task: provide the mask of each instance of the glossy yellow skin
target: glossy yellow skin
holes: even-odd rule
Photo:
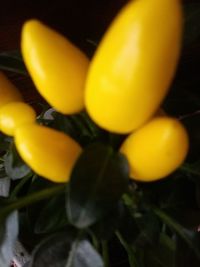
[[[36,113],[33,108],[29,105],[25,103],[21,102],[11,102],[1,108],[0,109],[0,131],[1,131],[5,134],[11,136],[13,136],[16,129],[20,126],[31,123],[35,122],[36,118]]]
[[[4,73],[0,71],[0,108],[5,105],[11,102],[16,101],[22,101],[23,99],[19,91],[18,90],[9,80],[4,74]]]
[[[180,51],[182,31],[182,13],[180,0],[137,0],[129,2],[127,6],[122,10],[113,22],[105,35],[91,63],[86,84],[85,102],[89,114],[96,123],[107,130],[118,133],[128,133],[139,127],[143,124],[156,112],[167,92],[174,75]]]
[[[153,119],[145,125],[128,136],[122,145],[120,150],[127,158],[129,162],[131,171],[131,177],[136,180],[145,182],[154,181],[165,177],[171,173],[180,166],[183,162],[187,154],[188,148],[188,136],[186,131],[182,125],[179,121],[172,118],[166,117],[159,117]]]
[[[43,126],[35,124],[28,124],[23,126],[16,129],[15,134],[15,141],[16,147],[20,155],[25,162],[38,174],[54,182],[66,182],[69,180],[72,169],[82,150],[78,143],[68,136],[63,133],[53,129]]]
[[[24,24],[22,31],[22,36],[21,45],[23,58],[30,74],[38,90],[50,105],[60,112],[66,114],[71,114],[80,111],[84,106],[84,86],[89,63],[88,58],[76,47],[66,39],[66,38],[55,31],[36,20],[30,20]]]

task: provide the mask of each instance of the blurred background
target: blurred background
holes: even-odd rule
[[[1,0],[0,13],[0,53],[7,51],[20,49],[20,42],[21,28],[24,22],[31,18],[36,18],[41,20],[67,37],[75,44],[83,50],[91,57],[96,48],[95,43],[98,43],[111,21],[123,5],[129,1],[127,0],[44,0],[36,1],[30,0]],[[178,71],[179,77],[186,77],[189,71],[195,84],[193,89],[200,85],[199,71],[200,67],[200,34],[196,36],[194,31],[200,31],[200,7],[197,11],[194,5],[193,11],[197,12],[191,35],[192,35],[193,40],[189,37],[189,43],[184,47]],[[35,90],[30,78],[10,72],[6,73],[12,81],[16,84],[23,93],[27,101],[37,100],[37,101],[41,100],[39,96]],[[186,4],[200,4],[200,0],[184,0],[183,3]],[[187,31],[191,31],[190,27]]]

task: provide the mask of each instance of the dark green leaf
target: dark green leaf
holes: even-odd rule
[[[175,267],[175,242],[166,235],[165,234],[161,234],[160,237],[159,242],[145,250],[145,258],[144,256],[146,266],[157,267]]]
[[[4,160],[5,170],[8,176],[13,180],[20,179],[30,174],[31,174],[31,170],[23,161],[20,157],[14,145],[12,144],[9,151],[7,153],[4,157]]]
[[[103,263],[101,258],[99,254],[95,250],[87,240],[79,240],[75,233],[73,229],[70,229],[66,232],[58,233],[50,237],[40,244],[36,249],[33,254],[33,259],[30,265],[30,267],[62,267],[103,267]]]
[[[108,240],[112,238],[115,232],[119,226],[121,222],[123,216],[124,210],[124,206],[123,208],[121,201],[114,206],[113,207],[105,216],[95,224],[93,225],[91,229],[95,234],[96,237],[101,240]]]
[[[142,267],[144,266],[143,261],[144,260],[140,258],[140,255],[136,255],[137,251],[135,247],[133,247],[133,245],[126,242],[126,241],[123,237],[120,232],[118,232],[117,230],[116,235],[118,238],[121,244],[124,248],[127,254],[130,267]],[[143,253],[143,249],[142,249],[137,250]]]
[[[129,244],[133,244],[138,237],[140,233],[140,230],[135,220],[127,208],[125,208],[123,216],[121,220],[119,228],[119,233],[120,231],[121,235],[128,245]]]
[[[121,154],[117,154],[109,147],[98,144],[93,144],[86,148],[78,160],[72,173],[69,185],[69,191],[67,195],[67,214],[69,219],[72,224],[80,228],[86,227],[94,223],[109,211],[127,189],[128,181],[128,173],[129,173],[127,161]]]
[[[17,73],[25,75],[27,75],[27,72],[24,64],[20,55],[15,51],[9,51],[11,52],[0,53],[0,69]]]
[[[66,265],[71,249],[73,243],[76,238],[76,234],[73,229],[68,229],[68,231],[66,232],[57,233],[51,236],[46,239],[37,247],[33,253],[33,257],[32,261],[30,265],[32,267],[66,267]]]
[[[15,243],[17,239],[18,233],[18,216],[17,212],[13,212],[4,220],[6,221],[1,222],[0,229],[0,266],[5,267],[11,266],[10,265],[11,259],[13,258],[13,254]]]
[[[200,259],[200,232],[199,232],[192,230],[187,229],[183,227],[179,224],[172,218],[168,215],[162,211],[158,209],[154,208],[154,211],[157,216],[170,228],[171,228],[173,232],[175,232],[178,236],[184,240],[189,247],[189,248],[193,250],[197,257]]]
[[[55,230],[65,226],[67,223],[67,219],[65,209],[65,194],[51,198],[44,207],[39,214],[37,221],[36,220],[35,231],[37,233],[46,233],[55,231]]]
[[[50,125],[54,128],[59,130],[69,135],[73,138],[77,140],[80,135],[80,131],[77,128],[73,123],[70,118],[70,116],[66,116],[57,112],[53,112],[52,115],[54,119]]]
[[[41,211],[49,201],[49,199],[45,199],[40,201],[39,202],[34,204],[27,208],[27,214],[32,227],[34,229],[36,221],[38,220],[38,211]],[[53,187],[55,184],[46,179],[44,179],[38,176],[37,175],[31,184],[27,194],[31,195],[29,194],[40,192],[41,190],[46,189]]]
[[[197,39],[199,36],[200,38],[200,4],[198,3],[189,3],[191,4],[186,4],[184,7],[185,20],[184,31],[184,45],[187,45],[191,43]]]
[[[74,243],[71,250],[66,267],[103,267],[104,265],[101,257],[88,241],[89,240],[82,240],[77,243]]]
[[[52,115],[54,119],[49,125],[52,127],[57,129],[69,135],[76,140],[83,146],[85,146],[98,139],[99,136],[102,135],[102,130],[95,125],[84,111],[78,114],[74,115],[68,115],[68,116],[61,114],[57,112],[53,112]]]
[[[157,243],[158,241],[161,229],[161,226],[159,221],[155,214],[151,212],[148,212],[144,214],[136,214],[135,217],[136,226],[137,225],[139,230],[139,234],[136,239],[134,243],[138,246],[144,246],[148,245],[152,246],[152,245]]]

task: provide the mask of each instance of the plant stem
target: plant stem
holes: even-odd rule
[[[93,232],[89,229],[88,230],[87,229],[88,233],[90,236],[92,240],[92,243],[95,249],[99,252],[100,251],[100,247],[99,242],[97,238]]]
[[[16,186],[10,195],[10,197],[11,199],[16,197],[20,191],[23,187],[26,182],[32,177],[32,174],[28,174],[27,176],[22,179],[21,180]]]
[[[80,116],[84,119],[83,120],[87,126],[87,128],[88,128],[90,132],[93,137],[97,136],[97,129],[95,125],[91,122],[86,113],[87,112],[83,112],[79,114],[81,115]]]
[[[107,267],[109,267],[110,264],[108,263],[110,262],[109,259],[108,244],[109,243],[105,240],[103,240],[102,242],[101,240],[102,248],[102,254],[104,262],[104,266]]]
[[[17,200],[13,201],[10,204],[8,201],[8,204],[1,208],[0,213],[0,219],[4,218],[6,216],[11,212],[15,210],[20,209],[27,206],[32,204],[49,197],[51,196],[60,194],[65,190],[66,186],[67,185],[56,185],[56,186],[45,189],[38,192],[33,193],[28,195],[24,197],[22,197]]]
[[[120,242],[126,251],[127,252],[129,261],[130,267],[136,267],[138,266],[134,253],[133,249],[129,246],[120,233],[120,231],[119,233],[117,230],[116,235],[118,238]]]

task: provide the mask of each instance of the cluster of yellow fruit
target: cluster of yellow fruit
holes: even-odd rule
[[[155,115],[165,96],[175,73],[181,47],[183,17],[180,0],[138,0],[131,1],[122,9],[109,28],[102,40],[91,62],[83,53],[63,36],[36,20],[31,20],[25,23],[22,32],[22,54],[28,70],[38,90],[51,106],[63,114],[74,114],[85,108],[93,120],[101,127],[109,131],[121,134],[129,134],[119,150],[128,158],[130,166],[130,176],[134,179],[142,181],[153,181],[164,177],[168,175],[181,165],[185,158],[188,150],[188,137],[184,128],[178,120],[165,116]],[[9,100],[0,110],[0,128],[5,134],[13,135],[19,153],[26,163],[37,173],[55,182],[64,182],[68,180],[74,164],[81,152],[81,147],[67,135],[35,123],[35,113],[30,107],[21,102],[21,98],[11,85],[0,85],[0,90],[10,89],[6,93]]]

